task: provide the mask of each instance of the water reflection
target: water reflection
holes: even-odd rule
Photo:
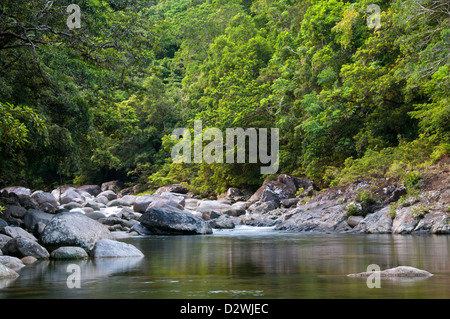
[[[46,261],[22,268],[18,279],[10,282],[0,290],[0,298],[20,298],[24,296],[42,298],[280,298],[450,298],[449,236],[364,235],[360,234],[325,234],[282,232],[267,228],[255,228],[243,227],[232,230],[215,231],[214,235],[202,236],[152,236],[121,239],[134,245],[144,253],[145,258],[105,258],[75,262],[80,266],[82,278],[81,289],[68,289],[66,283],[68,262]],[[383,269],[404,265],[426,270],[436,275],[428,279],[411,282],[382,280],[382,289],[368,289],[364,278],[347,278],[347,274],[365,271],[370,264],[377,264]]]

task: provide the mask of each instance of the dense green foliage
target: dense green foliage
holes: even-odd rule
[[[328,1],[310,0],[163,0],[159,1],[65,0],[51,2],[40,0],[2,1],[0,20],[0,151],[0,184],[50,185],[65,182],[80,184],[101,182],[118,178],[129,184],[142,184],[147,188],[175,182],[188,182],[195,191],[224,191],[228,186],[253,187],[261,184],[260,163],[229,164],[225,163],[175,164],[170,157],[170,151],[175,142],[169,136],[176,127],[193,128],[193,120],[202,120],[203,128],[216,127],[225,132],[225,128],[280,128],[280,172],[311,178],[322,186],[346,183],[362,175],[403,175],[405,169],[431,159],[436,160],[449,153],[450,109],[450,4],[443,0]],[[82,11],[81,28],[68,30],[66,6],[71,3],[78,3]],[[373,13],[366,8],[375,3],[381,8],[381,25],[369,29],[367,21]]]

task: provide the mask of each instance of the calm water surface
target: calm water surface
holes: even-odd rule
[[[75,262],[81,270],[81,288],[67,288],[67,278],[71,273],[67,272],[67,266],[74,262],[50,261],[39,262],[19,270],[20,277],[15,280],[0,280],[0,298],[141,298],[180,298],[184,299],[205,298],[376,298],[450,298],[450,236],[428,236],[296,233],[275,231],[270,228],[255,228],[243,226],[232,230],[215,230],[214,235],[200,236],[166,236],[134,237],[121,240],[136,246],[145,254],[145,258],[107,258]],[[365,278],[347,278],[346,274],[366,271],[369,264],[377,264],[383,269],[404,265],[416,267],[434,273],[432,278],[409,281],[381,280],[381,288],[368,289]]]

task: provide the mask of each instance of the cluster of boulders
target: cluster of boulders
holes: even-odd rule
[[[122,189],[120,184],[114,181],[99,185],[87,185],[79,187],[64,185],[50,192],[38,190],[33,192],[25,187],[10,187],[0,190],[0,276],[10,276],[13,270],[32,260],[51,258],[57,259],[138,256],[143,254],[135,247],[116,240],[122,236],[139,235],[180,235],[211,234],[213,230],[233,228],[237,225],[270,226],[276,230],[363,233],[386,233],[403,234],[415,232],[436,233],[450,233],[450,172],[442,171],[437,185],[410,194],[405,187],[387,179],[382,183],[373,180],[361,181],[345,186],[334,187],[320,191],[311,180],[281,174],[274,180],[265,181],[255,192],[233,188],[213,199],[200,198],[190,193],[183,185],[177,184],[161,187],[153,193],[136,194],[137,188]]]
[[[78,188],[71,186],[63,186],[51,192],[46,192],[39,190],[34,192],[24,187],[8,187],[0,191],[0,277],[18,277],[17,270],[26,265],[42,259],[69,259],[115,257],[143,257],[143,253],[133,246],[117,240],[113,234],[114,227],[108,226],[116,224],[115,219],[120,219],[121,229],[130,229],[140,216],[135,216],[131,210],[114,202],[117,197],[112,190],[103,190],[99,187],[89,186]],[[114,216],[108,214],[109,206],[114,210]],[[106,213],[101,214],[102,208]]]

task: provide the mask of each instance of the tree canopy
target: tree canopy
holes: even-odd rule
[[[65,182],[78,184],[99,183],[118,178],[130,185],[139,184],[147,189],[175,182],[184,182],[197,192],[222,192],[229,187],[253,188],[269,177],[260,174],[261,163],[174,163],[170,156],[174,142],[170,136],[175,128],[183,127],[192,130],[194,120],[201,120],[204,128],[213,127],[225,132],[226,128],[278,128],[280,133],[279,172],[311,178],[324,187],[346,182],[359,175],[393,173],[392,165],[407,165],[449,154],[450,105],[450,3],[444,0],[323,1],[315,0],[127,0],[57,0],[4,0],[0,7],[0,184],[55,185]],[[81,28],[69,28],[67,7],[73,3],[79,5],[81,12]],[[375,4],[379,8],[380,25],[370,26],[368,21],[373,13],[368,7]],[[417,155],[410,159],[408,152]]]

